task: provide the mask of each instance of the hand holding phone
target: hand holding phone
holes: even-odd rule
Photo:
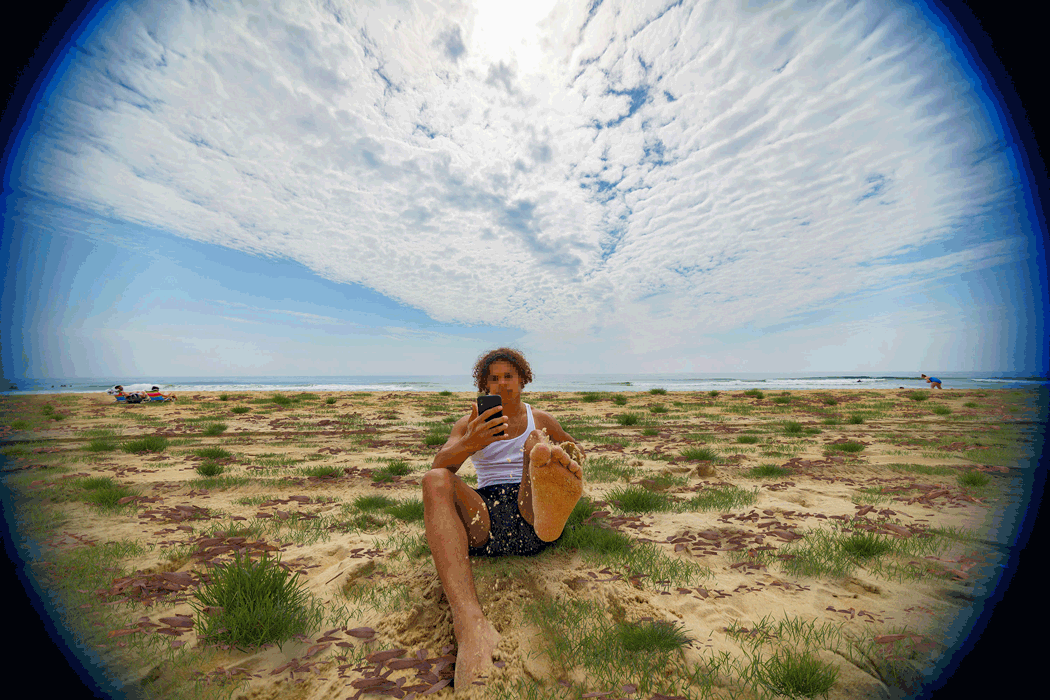
[[[502,398],[498,395],[486,395],[478,397],[477,401],[478,411],[478,416],[486,411],[495,407],[502,407]],[[503,412],[502,409],[486,420],[486,423],[503,417]],[[497,437],[504,437],[506,432],[502,430],[494,435]]]

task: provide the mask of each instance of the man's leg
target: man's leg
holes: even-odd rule
[[[468,555],[468,546],[480,546],[488,540],[490,523],[488,511],[481,497],[448,469],[432,469],[422,478],[425,531],[440,581],[451,608],[457,648],[455,680],[457,689],[465,687],[491,663],[493,654],[500,637],[498,632],[484,616],[478,600]]]

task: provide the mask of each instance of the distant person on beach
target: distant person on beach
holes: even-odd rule
[[[920,374],[922,378],[926,379],[927,382],[931,384],[931,388],[942,389],[941,382],[940,380],[934,377],[928,377],[924,374]]]
[[[501,396],[502,405],[479,413],[476,401],[469,412],[454,424],[449,438],[434,459],[432,468],[422,479],[425,531],[437,572],[452,612],[457,651],[454,685],[457,691],[469,687],[490,665],[501,634],[484,616],[476,594],[469,556],[535,556],[559,539],[569,515],[582,494],[582,451],[552,416],[521,401],[522,390],[532,379],[531,368],[520,351],[502,347],[480,356],[472,372],[478,391]],[[469,456],[478,474],[478,490],[473,489],[455,473]],[[502,409],[502,418],[493,418]]]
[[[163,394],[160,390],[158,386],[152,386],[151,390],[146,395],[152,400],[167,400],[174,401],[177,397],[173,394]]]

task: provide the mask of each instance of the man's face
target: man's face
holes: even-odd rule
[[[522,381],[514,365],[501,359],[490,363],[487,375],[487,389],[489,394],[497,394],[501,396],[504,403],[508,403],[520,396],[523,386]]]

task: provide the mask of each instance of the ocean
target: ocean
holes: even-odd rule
[[[129,389],[156,385],[166,392],[201,392],[206,391],[251,392],[295,391],[304,392],[436,392],[446,390],[456,392],[476,392],[469,375],[382,376],[300,376],[31,378],[12,381],[13,387],[0,391],[0,395],[104,392],[119,383]],[[526,393],[551,392],[647,392],[651,389],[662,388],[668,391],[740,391],[753,388],[782,391],[813,389],[920,389],[930,387],[917,373],[892,372],[871,374],[761,373],[707,374],[701,373],[651,374],[554,374],[537,376],[525,389]],[[934,372],[944,389],[966,389],[1041,388],[1050,385],[1048,378],[1022,373],[985,372]]]

